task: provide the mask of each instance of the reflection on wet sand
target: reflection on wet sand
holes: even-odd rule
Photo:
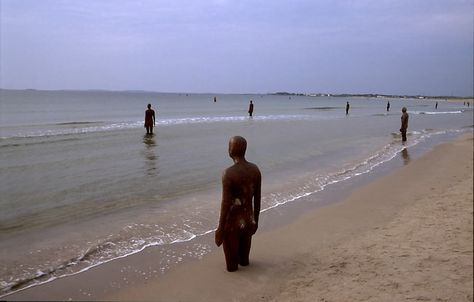
[[[405,148],[401,151],[401,155],[403,159],[404,164],[406,165],[410,162],[410,158],[407,148]]]
[[[153,176],[157,175],[157,168],[156,164],[159,157],[156,155],[155,150],[157,146],[155,138],[156,137],[152,134],[146,134],[143,139],[143,142],[145,146],[144,152],[146,171],[148,175]]]

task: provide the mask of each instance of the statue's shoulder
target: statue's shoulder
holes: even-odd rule
[[[252,172],[259,175],[261,174],[260,170],[257,165],[251,162],[249,162],[249,167]]]

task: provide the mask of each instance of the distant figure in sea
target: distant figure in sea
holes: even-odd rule
[[[249,256],[252,236],[257,231],[258,225],[261,202],[261,174],[259,168],[254,164],[249,162],[245,159],[245,155],[247,144],[246,140],[240,136],[235,136],[230,139],[228,152],[234,163],[235,164],[225,170],[222,177],[222,198],[219,224],[215,234],[215,242],[217,246],[223,245],[226,263],[227,271],[231,272],[238,270],[238,265],[247,266],[249,263]]]
[[[147,107],[148,108],[145,112],[145,120],[144,127],[146,128],[147,134],[153,134],[153,128],[155,125],[155,112],[152,108],[151,110],[151,104],[148,104]]]
[[[253,100],[250,100],[248,112],[250,117],[252,117],[252,116],[254,109],[254,105],[252,101]]]
[[[217,102],[217,100],[215,96],[214,98],[214,102]]]
[[[436,102],[435,105],[435,109],[439,108],[438,107],[438,102]]]
[[[402,142],[406,142],[407,138],[406,136],[407,132],[409,115],[408,115],[406,107],[403,107],[402,110],[401,122],[401,126],[400,131],[402,135]]]
[[[346,108],[346,115],[348,115],[350,107],[349,101],[348,103],[347,101]]]
[[[390,103],[388,100],[386,110],[388,113],[390,109]]]

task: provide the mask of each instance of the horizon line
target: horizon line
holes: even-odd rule
[[[321,96],[331,96],[335,97],[340,96],[355,96],[378,97],[376,96],[385,97],[400,97],[417,98],[421,97],[426,98],[469,98],[473,99],[474,95],[469,96],[453,95],[436,95],[414,94],[398,94],[376,93],[372,92],[368,93],[346,93],[348,92],[341,93],[319,92],[289,92],[285,91],[267,92],[190,92],[162,91],[147,90],[145,89],[48,89],[26,88],[0,88],[0,90],[21,91],[44,91],[57,92],[61,91],[94,92],[125,92],[152,93],[175,94],[198,94],[221,95],[278,95],[301,96],[310,96],[314,97]]]

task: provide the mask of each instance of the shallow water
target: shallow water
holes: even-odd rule
[[[84,270],[96,265],[143,250],[147,246],[166,245],[189,240],[212,231],[218,222],[221,172],[232,163],[227,154],[227,140],[234,135],[243,135],[248,141],[247,159],[259,165],[263,175],[262,209],[266,211],[323,190],[332,184],[353,179],[398,156],[404,148],[445,140],[464,132],[472,131],[472,111],[461,104],[440,102],[437,111],[431,101],[391,99],[391,111],[386,113],[386,99],[374,99],[260,95],[217,95],[217,103],[212,102],[214,95],[194,94],[167,94],[136,92],[58,91],[11,91],[1,90],[0,141],[0,263],[0,293],[7,293],[20,288]],[[147,102],[151,103],[157,112],[157,126],[153,137],[144,135],[143,118]],[[410,115],[408,143],[405,147],[398,132],[401,106],[406,106]],[[249,118],[246,112],[250,98],[255,104],[254,118]],[[351,102],[350,115],[345,115],[345,101]]]

